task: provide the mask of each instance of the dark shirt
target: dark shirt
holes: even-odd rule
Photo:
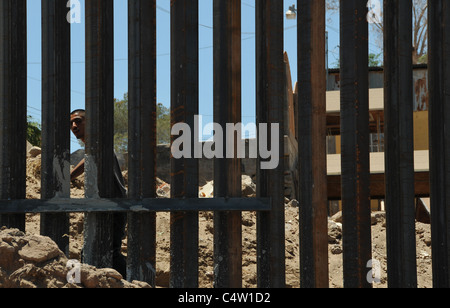
[[[120,167],[116,154],[114,152],[114,159],[113,168],[114,178],[115,188],[113,198],[126,198],[127,196],[127,191]]]

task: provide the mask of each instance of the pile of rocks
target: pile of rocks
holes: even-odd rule
[[[338,255],[343,253],[342,242],[342,211],[329,218],[328,223],[328,242],[330,246],[330,252],[333,254]],[[385,227],[385,212],[371,212],[371,222],[372,226],[376,225],[379,223]]]
[[[122,275],[113,269],[99,269],[89,265],[81,264],[73,260],[69,260],[53,241],[50,238],[38,235],[29,235],[17,229],[2,229],[0,232],[0,288],[118,288],[142,288],[151,287],[146,283],[137,281],[129,282],[123,279]]]

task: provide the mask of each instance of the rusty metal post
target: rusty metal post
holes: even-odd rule
[[[25,199],[26,177],[26,144],[27,122],[27,67],[26,0],[0,0],[0,7],[0,199]],[[1,215],[0,220],[0,225],[25,230],[25,215]]]
[[[70,198],[70,103],[71,99],[70,88],[70,24],[67,20],[67,2],[63,0],[43,0],[42,5],[42,116],[42,144],[41,199],[51,199],[55,197],[64,198]],[[65,235],[69,233],[69,215],[64,214],[41,214],[41,234],[52,238],[58,245],[60,249],[68,255],[69,251],[69,239]]]
[[[372,287],[367,280],[367,264],[372,259],[371,232],[370,183],[369,145],[368,49],[368,43],[367,0],[340,0],[340,48],[341,70],[341,115],[342,157],[341,161],[342,169],[343,238],[344,280],[344,287]]]
[[[448,94],[450,90],[450,5],[448,0],[429,0],[428,7],[429,63],[429,84],[430,106],[429,114],[430,138],[430,190],[431,206],[433,262],[433,286],[440,288],[446,288],[450,286],[449,254],[450,238],[448,226],[450,225],[450,194],[450,129],[450,102]]]
[[[302,8],[299,12],[298,21],[298,80],[300,84],[298,98],[298,121],[299,172],[300,212],[300,265],[300,272],[301,286],[308,288],[327,288],[329,284],[328,270],[327,205],[326,138],[326,94],[325,39],[325,0],[311,0],[302,2]]]
[[[407,0],[388,1],[384,0],[384,55],[385,70],[384,74],[385,100],[385,165],[386,207],[388,275],[388,285],[395,288],[404,287],[417,287],[416,243],[415,230],[415,205],[414,172],[413,84],[412,51],[412,2]]]
[[[128,0],[128,29],[129,67],[129,137],[128,168],[129,172],[128,183],[128,197],[133,199],[156,198],[156,79],[156,0]],[[127,279],[145,281],[155,287],[156,261],[156,213],[128,213]]]
[[[87,198],[107,198],[112,196],[114,188],[113,175],[113,127],[114,100],[113,93],[113,74],[114,70],[113,53],[113,0],[91,0],[85,2],[86,20],[86,156],[85,194]],[[112,267],[113,214],[95,214],[91,213],[85,215],[83,262],[98,267]]]
[[[214,78],[214,122],[219,124],[225,129],[227,123],[236,124],[241,122],[241,0],[213,0],[214,38],[213,37]],[[214,217],[214,265],[215,273],[214,284],[216,288],[230,287],[235,288],[242,288],[242,218],[240,212],[215,212]],[[223,158],[214,158],[214,197],[241,197],[241,161],[237,157],[237,147],[234,147],[234,158],[227,159],[227,150],[226,141],[228,137],[224,131]]]
[[[198,198],[199,165],[195,155],[195,149],[198,145],[195,126],[195,118],[199,113],[199,63],[198,0],[173,0],[171,4],[171,119],[172,127],[179,123],[188,124],[191,129],[191,157],[177,158],[171,157],[171,198]],[[170,286],[174,288],[198,288],[198,213],[171,212],[171,263]]]
[[[257,228],[257,236],[258,244],[257,249],[258,261],[257,265],[258,281],[258,286],[267,288],[272,287],[281,288],[285,287],[285,244],[283,240],[285,235],[284,198],[284,123],[285,85],[284,56],[283,52],[284,32],[283,25],[284,17],[283,2],[276,0],[260,0],[256,3],[256,63],[257,95],[256,99],[257,125],[266,122],[269,126],[267,140],[272,140],[270,130],[272,125],[280,124],[278,145],[279,157],[279,164],[275,169],[267,170],[260,169],[262,158],[257,159],[257,197],[270,197],[272,201],[272,212],[258,213]],[[276,145],[269,142],[267,146],[273,150]]]

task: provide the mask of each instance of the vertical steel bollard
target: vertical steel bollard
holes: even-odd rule
[[[172,127],[179,123],[186,123],[191,128],[191,158],[171,158],[171,198],[198,198],[199,172],[199,163],[195,156],[195,147],[199,146],[195,132],[195,116],[199,114],[199,65],[198,0],[173,0],[171,4],[171,119]],[[174,288],[197,288],[199,282],[198,237],[199,229],[198,212],[189,213],[183,212],[171,212],[171,263],[170,286]]]
[[[41,179],[41,199],[64,198],[70,198],[70,104],[71,100],[70,37],[70,24],[67,20],[67,0],[42,0],[42,7],[42,124],[42,156]],[[52,238],[67,256],[69,252],[69,239],[65,235],[69,233],[69,214],[41,214],[41,234]]]
[[[368,43],[367,0],[341,0],[340,5],[340,49],[341,71],[341,120],[342,156],[341,160],[342,178],[343,232],[344,283],[344,287],[371,287],[371,283],[367,282],[367,264],[372,259],[371,234],[370,183],[369,148],[369,118],[368,63]]]
[[[429,0],[428,5],[428,23],[429,46],[428,55],[430,108],[429,112],[430,142],[430,188],[431,210],[433,278],[433,286],[439,288],[446,288],[450,287],[449,252],[449,243],[450,237],[448,228],[450,216],[450,180],[449,176],[450,172],[450,133],[449,129],[450,123],[450,103],[448,95],[450,88],[450,60],[450,4],[448,0]]]
[[[396,1],[390,1],[384,0],[384,60],[385,70],[384,74],[385,102],[385,167],[386,205],[388,276],[388,287],[417,287],[415,220],[414,166],[413,91],[413,73],[411,48],[412,44],[412,2],[400,0]]]
[[[283,45],[283,24],[284,14],[282,1],[274,0],[261,0],[256,2],[256,78],[257,82],[256,99],[257,124],[268,123],[268,147],[273,150],[276,144],[271,144],[271,133],[272,125],[280,125],[278,145],[279,163],[275,169],[265,170],[261,169],[262,158],[257,159],[257,197],[270,197],[272,201],[272,212],[258,213],[257,226],[257,238],[258,244],[257,257],[258,286],[267,288],[272,287],[280,288],[285,287],[285,255],[284,198],[284,130],[285,80]]]
[[[298,120],[299,175],[300,231],[300,274],[301,286],[307,288],[327,288],[329,284],[328,271],[327,200],[326,137],[326,95],[325,38],[325,0],[304,1],[298,17],[298,80],[299,84],[298,95]]]
[[[91,0],[85,2],[86,18],[86,156],[85,193],[87,198],[106,198],[111,197],[114,188],[113,175],[113,115],[114,111],[113,82],[114,64],[113,59],[113,0]],[[98,267],[112,267],[113,251],[113,213],[90,213],[85,215],[83,262]]]
[[[11,199],[24,199],[26,184],[26,143],[27,121],[27,67],[26,0],[0,0],[0,7],[0,169],[0,199],[6,200]],[[25,215],[0,215],[0,226],[25,230]]]
[[[129,167],[128,192],[128,197],[132,199],[151,198],[156,197],[156,77],[156,0],[128,0],[128,9],[129,86],[129,142],[128,163]],[[128,222],[127,280],[134,280],[145,281],[155,288],[156,264],[156,213],[128,213]]]
[[[214,76],[214,122],[220,124],[222,128],[226,128],[226,123],[236,124],[241,122],[241,0],[213,0],[214,36],[213,40]],[[241,212],[224,212],[214,213],[214,266],[215,272],[214,285],[218,288],[230,287],[237,288],[242,287],[242,221]],[[235,146],[234,158],[215,158],[214,163],[214,197],[241,197],[241,161],[237,158]],[[223,157],[227,157],[226,152],[227,148],[224,143],[223,151]]]

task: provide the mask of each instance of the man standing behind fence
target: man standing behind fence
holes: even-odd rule
[[[113,213],[113,268],[119,272],[124,277],[126,277],[126,258],[120,253],[122,240],[125,234],[125,228],[127,217],[127,215],[122,213]],[[79,109],[72,112],[70,116],[71,126],[71,130],[75,137],[85,143],[85,110]],[[125,187],[124,181],[116,155],[114,155],[113,171],[114,175],[114,188],[112,198],[127,198],[127,191]],[[84,158],[71,172],[71,181],[72,181],[84,173],[85,162]]]

